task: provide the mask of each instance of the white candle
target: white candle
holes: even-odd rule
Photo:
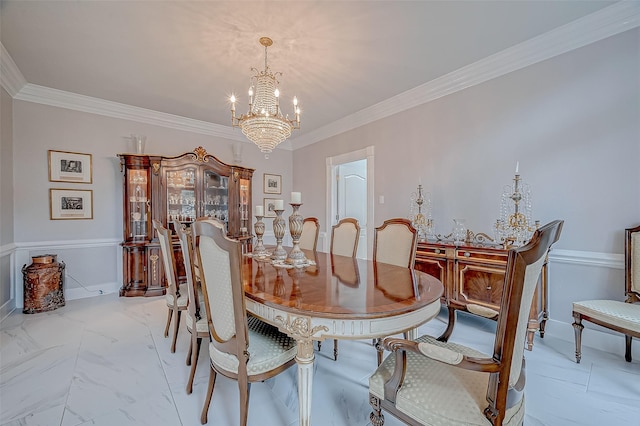
[[[264,216],[264,210],[262,205],[257,205],[259,206],[255,206],[255,216]]]
[[[292,192],[291,195],[291,203],[294,204],[301,204],[301,193],[299,192]]]
[[[283,200],[279,199],[280,200],[274,200],[274,210],[284,210],[284,204]]]
[[[515,173],[518,174],[519,172],[519,161],[517,161],[516,166]]]

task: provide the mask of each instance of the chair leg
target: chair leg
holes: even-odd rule
[[[574,319],[574,323],[572,324],[574,328],[575,340],[576,350],[575,352],[576,362],[580,364],[581,358],[581,336],[583,328],[581,314],[574,312],[573,315]]]
[[[338,355],[338,340],[336,339],[334,339],[334,361],[337,361]]]
[[[376,397],[370,395],[369,399],[370,404],[372,407],[372,411],[370,414],[370,421],[373,426],[383,426],[384,422],[384,417],[381,411],[380,400]]]
[[[317,350],[320,351],[321,349],[321,343],[323,342],[319,341],[317,343]]]
[[[248,382],[247,377],[239,377],[238,382],[240,397],[240,426],[246,426],[248,418],[248,408],[250,389],[251,384]]]
[[[169,329],[172,317],[173,311],[173,309],[169,308],[168,311],[168,315],[164,333],[164,338],[168,337]]]
[[[626,346],[625,353],[625,359],[627,362],[631,362],[632,360],[631,347],[632,340],[632,336],[628,335],[625,335]]]
[[[189,366],[191,365],[191,359],[193,350],[194,342],[194,336],[192,331],[191,335],[188,352],[186,359],[186,365]]]
[[[176,317],[174,324],[174,331],[172,343],[171,348],[171,353],[175,353],[177,339],[181,316],[181,310],[177,310]]]
[[[197,338],[195,342],[191,344],[196,346],[192,350],[192,354],[190,374],[187,385],[186,391],[187,395],[192,393],[193,383],[197,366],[201,344],[202,338]]]
[[[375,343],[375,347],[377,351],[377,365],[379,366],[382,362],[383,357],[384,349],[381,338],[378,338]]]
[[[210,367],[210,371],[209,382],[206,396],[201,415],[201,424],[205,425],[208,421],[208,412],[209,406],[211,401],[215,383],[216,377],[216,373],[214,369]]]

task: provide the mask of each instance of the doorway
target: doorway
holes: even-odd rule
[[[371,236],[373,232],[373,157],[373,146],[367,148],[338,156],[327,158],[327,177],[328,181],[327,204],[328,208],[327,219],[328,244],[330,244],[330,231],[332,226],[345,217],[352,217],[357,219],[361,228],[357,253],[358,258],[368,259],[372,258],[373,242]]]

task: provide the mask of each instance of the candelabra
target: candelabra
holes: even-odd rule
[[[431,204],[430,193],[426,193],[426,199],[423,193],[423,188],[421,184],[419,184],[416,192],[412,192],[410,199],[410,219],[414,227],[418,232],[419,239],[423,240],[434,236],[434,231],[433,220],[431,216]]]
[[[267,256],[268,252],[263,244],[263,236],[265,229],[265,225],[263,221],[262,222],[263,216],[261,215],[256,215],[257,220],[254,226],[257,241],[255,246],[252,252],[254,257],[263,257]]]
[[[293,247],[288,256],[286,262],[295,266],[303,265],[309,263],[299,246],[299,241],[302,234],[304,219],[298,211],[302,204],[298,203],[290,203],[293,209],[293,213],[289,218],[289,229],[293,243]]]
[[[516,172],[514,179],[514,184],[505,186],[501,199],[500,216],[495,225],[496,237],[497,242],[501,243],[507,248],[526,244],[537,227],[537,222],[534,224],[531,218],[531,210],[532,208],[530,187],[522,182],[520,175]]]
[[[273,221],[273,227],[274,233],[276,240],[276,247],[272,254],[271,259],[278,261],[283,261],[287,258],[287,254],[282,245],[282,241],[285,234],[286,228],[285,220],[281,217],[284,211],[283,209],[274,209],[276,216]]]

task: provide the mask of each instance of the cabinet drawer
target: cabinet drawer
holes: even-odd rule
[[[447,254],[445,247],[431,246],[426,246],[418,245],[416,252],[416,259],[421,258],[446,258]]]
[[[502,268],[506,267],[508,255],[506,252],[493,252],[481,251],[470,249],[466,249],[456,249],[456,259],[467,261],[477,261],[486,264],[498,265],[502,267]]]

